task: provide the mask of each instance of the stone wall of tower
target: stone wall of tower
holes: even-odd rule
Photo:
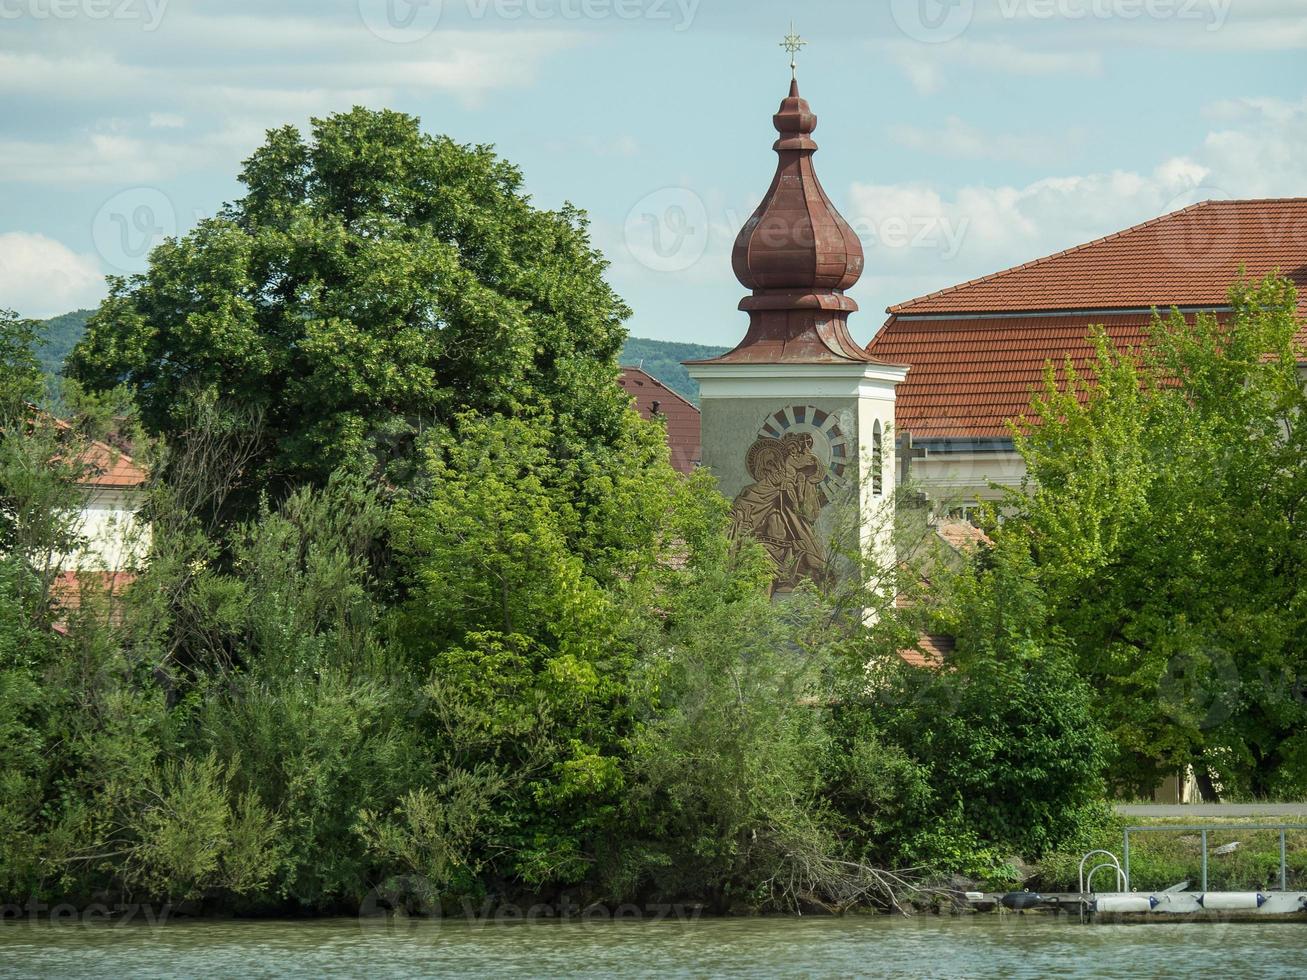
[[[791,561],[799,571],[812,569],[806,553],[819,549],[821,565],[831,574],[847,564],[839,559],[857,553],[879,564],[893,561],[891,530],[895,461],[893,440],[894,390],[903,370],[869,364],[781,365],[691,365],[701,385],[703,461],[716,477],[721,490],[732,502],[733,531],[746,532],[761,541],[781,567]],[[783,566],[781,587],[795,584]]]

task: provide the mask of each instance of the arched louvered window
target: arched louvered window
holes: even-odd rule
[[[872,444],[872,484],[873,494],[877,496],[883,495],[884,489],[883,468],[883,440],[881,422],[877,420],[873,423]]]

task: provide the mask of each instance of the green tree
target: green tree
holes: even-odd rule
[[[1076,839],[1102,797],[1105,740],[1102,726],[1094,716],[1090,687],[1079,677],[1027,554],[1015,545],[981,553],[940,588],[947,591],[932,628],[956,636],[956,648],[937,671],[901,667],[869,699],[884,739],[899,746],[924,768],[934,803],[934,819],[918,832],[900,826],[896,835],[919,859],[936,859],[946,830],[960,837],[1032,857]]]
[[[494,412],[550,411],[560,440],[573,448],[616,437],[626,405],[613,380],[627,309],[602,279],[605,263],[589,243],[584,215],[569,204],[554,212],[535,209],[521,190],[522,174],[491,151],[424,134],[415,116],[357,108],[315,121],[308,139],[291,126],[273,131],[240,171],[246,194],[181,239],[169,239],[154,251],[147,273],[115,280],[70,359],[69,372],[94,389],[128,383],[137,390],[144,422],[153,432],[176,438],[185,431],[189,402],[199,394],[263,413],[265,442],[252,470],[264,489],[306,479],[321,483],[337,467],[367,468],[411,457],[413,433],[467,410]]]
[[[36,351],[41,335],[37,321],[21,319],[12,311],[0,309],[0,411],[6,419],[12,420],[25,414],[26,406],[39,400],[44,390],[44,381]]]
[[[1222,322],[1208,315],[1155,317],[1145,351],[1116,351],[1100,332],[1097,358],[1086,378],[1050,370],[1044,392],[1033,404],[1034,425],[1016,440],[1029,472],[1029,485],[1005,502],[1015,515],[994,531],[997,547],[1030,550],[1037,580],[1048,596],[1051,626],[1067,638],[1080,672],[1090,683],[1116,749],[1108,772],[1123,786],[1147,792],[1162,775],[1194,763],[1210,790],[1217,781],[1230,793],[1301,795],[1307,788],[1307,699],[1303,694],[1307,666],[1301,585],[1306,546],[1301,503],[1307,496],[1307,437],[1301,423],[1307,403],[1297,369],[1295,294],[1288,281],[1270,279],[1260,284],[1239,283],[1231,292],[1232,314]]]
[[[408,591],[399,634],[410,656],[430,673],[424,689],[431,722],[449,773],[472,773],[490,767],[504,787],[497,846],[511,855],[511,872],[534,886],[576,883],[591,873],[597,840],[609,831],[624,791],[624,740],[631,730],[629,681],[643,644],[680,602],[678,585],[700,567],[699,550],[723,537],[720,525],[708,534],[696,516],[715,497],[703,477],[688,485],[670,469],[658,431],[627,412],[619,441],[600,457],[559,455],[551,420],[461,415],[450,429],[433,432],[427,444],[425,476],[409,500],[396,507],[392,534]]]

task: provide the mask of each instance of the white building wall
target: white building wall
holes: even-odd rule
[[[941,511],[952,511],[974,507],[978,501],[996,501],[1002,499],[1006,488],[1019,488],[1026,474],[1025,462],[1014,450],[996,452],[930,452],[923,458],[915,458],[910,461],[909,480],[920,488]],[[998,490],[991,484],[1001,485]]]
[[[143,491],[133,488],[86,488],[80,519],[80,534],[84,540],[80,549],[59,558],[59,566],[68,571],[116,571],[138,566],[145,560],[150,544],[150,527],[138,518],[143,501]]]

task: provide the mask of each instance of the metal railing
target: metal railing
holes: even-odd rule
[[[1087,886],[1091,889],[1094,875],[1100,870],[1110,868],[1116,870],[1116,884],[1120,892],[1129,892],[1128,873],[1121,865],[1116,855],[1109,851],[1100,849],[1090,851],[1083,855],[1079,865],[1079,891],[1080,895],[1079,914],[1081,923],[1085,921]],[[1104,856],[1110,859],[1094,866],[1090,871],[1087,882],[1085,875],[1085,864],[1090,858],[1097,856]]]
[[[1130,866],[1130,837],[1132,833],[1158,832],[1199,833],[1201,837],[1202,864],[1201,869],[1201,887],[1204,892],[1208,891],[1209,833],[1214,830],[1225,833],[1248,833],[1262,831],[1279,831],[1279,857],[1280,891],[1288,891],[1287,871],[1286,832],[1292,830],[1307,830],[1307,824],[1261,824],[1247,825],[1241,824],[1226,827],[1167,825],[1133,826],[1123,829],[1123,871],[1128,886]]]

